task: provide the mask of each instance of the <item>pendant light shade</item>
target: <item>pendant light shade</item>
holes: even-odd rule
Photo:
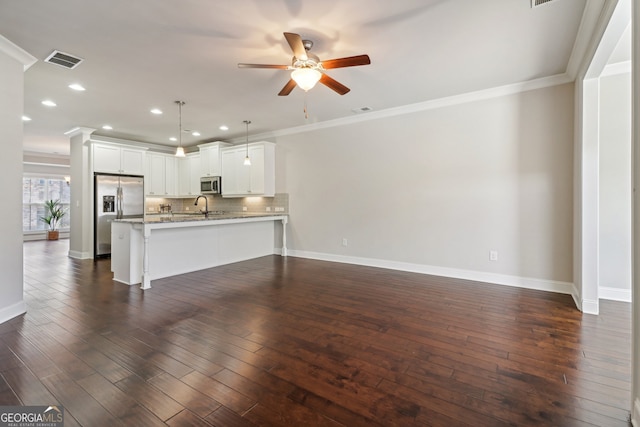
[[[175,101],[176,104],[178,104],[179,110],[179,134],[178,138],[179,144],[176,150],[175,156],[178,157],[185,157],[185,153],[184,149],[181,144],[182,126],[182,107],[186,103],[182,101]]]
[[[314,68],[298,68],[291,72],[291,77],[301,89],[307,91],[314,87],[321,77],[322,73]]]
[[[249,132],[248,128],[251,121],[247,120],[242,121],[245,123],[246,127],[246,156],[243,164],[246,166],[251,166],[251,161],[249,156],[248,147],[248,142],[249,144],[248,138]]]

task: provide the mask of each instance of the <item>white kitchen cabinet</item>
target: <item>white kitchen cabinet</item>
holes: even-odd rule
[[[244,165],[244,160],[247,154],[247,145],[241,145],[221,149],[222,177],[222,197],[275,196],[275,144],[268,142],[256,142],[248,145],[248,154],[251,161],[251,166]]]
[[[147,153],[147,167],[145,175],[145,190],[147,195],[159,197],[168,196],[173,196],[177,194],[177,158],[173,155],[158,153]]]
[[[219,141],[198,145],[200,156],[201,176],[205,177],[210,176],[221,176],[221,168],[220,149],[224,147],[230,146],[230,144]]]
[[[115,144],[103,144],[93,143],[92,148],[93,171],[98,172],[118,174],[137,175],[144,175],[145,171],[145,153],[146,149],[132,148]]]
[[[187,154],[186,157],[179,159],[178,164],[178,195],[187,197],[200,195],[200,178],[201,174],[200,157],[199,153]]]

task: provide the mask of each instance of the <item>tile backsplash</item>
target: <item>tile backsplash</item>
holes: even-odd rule
[[[288,193],[276,193],[274,197],[255,197],[233,198],[224,198],[218,195],[207,195],[209,211],[243,212],[254,213],[260,213],[267,212],[288,214],[289,210],[289,197]],[[198,211],[204,208],[205,204],[203,200],[198,201],[198,207],[194,206],[195,198],[168,198],[146,197],[146,213],[160,213],[160,205],[171,204],[171,209],[174,213]]]

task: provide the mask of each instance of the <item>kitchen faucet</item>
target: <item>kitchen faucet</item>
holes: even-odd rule
[[[208,210],[208,201],[207,197],[203,195],[199,195],[195,200],[194,206],[197,206],[200,198],[204,198],[205,200],[205,210],[200,212],[204,213],[206,219],[207,218],[208,218],[209,211]]]

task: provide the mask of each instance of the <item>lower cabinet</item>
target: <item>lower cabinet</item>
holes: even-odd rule
[[[222,197],[275,196],[275,144],[268,142],[257,142],[252,144],[230,147],[221,149],[222,181]],[[244,161],[248,154],[251,165],[245,165]]]

